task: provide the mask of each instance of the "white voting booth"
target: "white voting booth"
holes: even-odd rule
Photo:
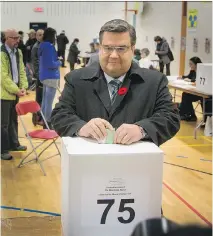
[[[197,65],[196,85],[196,88],[197,90],[208,94],[212,94],[212,64],[208,63],[200,63],[198,64]]]
[[[163,160],[163,153],[155,144],[147,142],[141,142],[131,145],[99,144],[95,141],[90,139],[64,137],[62,140],[62,163],[61,167],[62,181],[62,224],[64,236],[130,236],[137,223],[145,219],[161,216],[162,190]]]

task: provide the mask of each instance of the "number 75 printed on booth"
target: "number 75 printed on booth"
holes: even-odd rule
[[[149,204],[149,198],[147,194],[145,199],[142,191],[146,190],[147,191],[149,187],[149,181],[145,177],[143,182],[141,179],[141,175],[139,179],[137,176],[131,177],[127,176],[123,177],[110,177],[100,178],[96,176],[84,178],[82,181],[81,208],[81,225],[84,226],[98,227],[99,226],[112,226],[135,224],[145,218],[147,212],[147,207]]]

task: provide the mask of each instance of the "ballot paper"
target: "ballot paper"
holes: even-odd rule
[[[115,129],[114,130],[106,129],[107,133],[107,135],[103,140],[99,140],[99,142],[97,143],[102,144],[113,144],[114,141]]]

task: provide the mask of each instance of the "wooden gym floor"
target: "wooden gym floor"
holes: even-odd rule
[[[16,168],[21,159],[26,153],[14,153],[13,154],[15,158],[11,161],[1,161],[1,198],[2,236],[17,235],[29,235],[33,236],[38,235],[52,235],[57,236],[61,235],[60,223],[61,201],[61,179],[60,160],[59,156],[54,157],[42,163],[48,176],[44,177],[38,164],[33,163],[20,168]],[[193,136],[193,131],[195,126],[195,122],[181,122],[181,129],[175,137],[161,146],[162,150],[165,151],[163,185],[163,212],[165,217],[181,224],[190,223],[196,223],[204,225],[211,225],[212,219],[212,137],[205,137],[201,128],[198,132],[198,137],[196,141]],[[19,125],[19,136],[21,144],[28,146],[28,152],[31,148],[24,135],[21,125]],[[31,121],[31,115],[27,115],[25,120],[27,124],[28,129],[35,129]],[[64,82],[64,75],[69,71],[69,67],[61,70],[61,88],[63,88]],[[34,100],[35,93],[30,91],[30,94],[21,100]],[[51,155],[55,153],[57,148],[53,147],[46,152],[45,156]],[[49,217],[53,217],[52,219],[57,222],[51,224]],[[198,113],[199,121],[202,115]],[[59,95],[57,92],[55,103]],[[34,141],[34,143],[39,143],[39,141]],[[60,139],[57,143],[60,145]],[[41,127],[37,126],[38,130]]]

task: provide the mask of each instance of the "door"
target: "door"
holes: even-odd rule
[[[29,27],[29,29],[34,29],[36,32],[38,29],[42,29],[45,30],[47,27],[47,22],[30,22]]]

